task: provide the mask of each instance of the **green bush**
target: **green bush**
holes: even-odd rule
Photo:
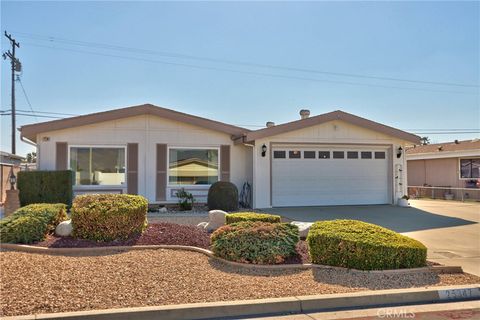
[[[66,208],[66,204],[46,204],[32,204],[21,208],[16,211],[10,216],[1,220],[0,223],[0,242],[23,243],[31,243],[43,240],[48,233],[52,233],[60,222],[67,220]]]
[[[233,183],[229,182],[222,181],[218,181],[211,185],[210,189],[209,187],[207,202],[209,210],[215,210],[234,211],[238,210],[238,189]]]
[[[70,207],[72,203],[72,197],[73,193],[72,189],[73,181],[73,173],[69,170],[64,170],[62,171],[20,171],[18,174],[18,180],[17,184],[19,191],[20,204],[23,206],[36,203],[63,203]]]
[[[365,270],[380,270],[406,268],[422,267],[426,265],[427,248],[420,242],[385,228],[372,224],[354,220],[333,220],[313,223],[307,237],[311,259],[313,263]]]
[[[145,228],[147,224],[147,216],[148,202],[144,197],[136,195],[120,194],[92,194],[77,196],[72,205],[71,215],[74,237],[98,241],[112,241],[118,239],[126,239],[142,232]]]
[[[211,236],[212,250],[216,256],[232,261],[257,264],[274,264],[283,263],[287,258],[296,254],[296,245],[299,240],[298,229],[296,226],[285,223],[271,223],[246,221],[224,226],[216,230]]]
[[[238,213],[234,213],[226,215],[226,224],[230,224],[239,222],[248,221],[258,221],[272,223],[280,223],[282,218],[278,215],[267,214],[252,212],[240,212]]]

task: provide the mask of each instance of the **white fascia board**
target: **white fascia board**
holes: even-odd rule
[[[473,149],[475,150],[457,151],[449,151],[451,152],[444,151],[440,151],[432,153],[428,153],[407,155],[406,157],[407,161],[410,160],[416,160],[437,159],[452,158],[475,157],[480,157],[480,150],[478,149]]]

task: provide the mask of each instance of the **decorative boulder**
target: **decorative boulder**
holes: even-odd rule
[[[68,221],[64,221],[58,224],[55,230],[55,234],[62,237],[69,236],[72,234],[73,229],[71,220],[66,220]]]
[[[226,216],[228,213],[224,211],[220,210],[213,210],[209,211],[209,218],[208,229],[211,230],[215,230],[222,226],[226,225]]]
[[[299,237],[302,238],[306,238],[310,229],[310,227],[314,224],[310,222],[292,221],[291,224],[297,226],[299,230]]]

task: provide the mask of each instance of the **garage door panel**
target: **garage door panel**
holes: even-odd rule
[[[272,159],[272,206],[332,205],[369,204],[382,204],[389,203],[388,172],[388,159],[304,159]],[[385,150],[371,149],[370,151],[387,151]],[[325,147],[320,149],[325,152]],[[288,149],[277,149],[286,150],[288,156]]]

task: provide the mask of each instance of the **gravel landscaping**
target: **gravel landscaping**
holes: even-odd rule
[[[1,315],[6,316],[99,309],[232,300],[350,292],[368,290],[479,283],[480,278],[467,274],[438,274],[431,272],[401,275],[363,274],[335,270],[254,270],[229,266],[198,253],[163,249],[153,250],[105,252],[86,255],[50,255],[15,252],[0,252],[1,308]]]

